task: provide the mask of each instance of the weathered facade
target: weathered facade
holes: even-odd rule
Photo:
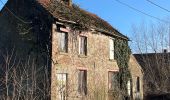
[[[114,55],[122,55],[120,54],[116,54],[114,43],[118,39],[126,42],[125,44],[127,48],[128,46],[127,42],[128,38],[123,35],[102,19],[95,15],[85,11],[74,5],[72,5],[70,0],[28,0],[23,0],[22,2],[19,0],[9,0],[1,12],[0,21],[0,49],[2,53],[0,56],[9,52],[9,54],[15,54],[16,61],[22,61],[23,63],[15,62],[20,68],[24,62],[30,65],[34,62],[35,66],[34,66],[37,71],[35,75],[30,68],[30,66],[25,67],[26,69],[30,69],[27,73],[33,73],[33,75],[26,75],[26,77],[31,76],[31,81],[29,80],[30,84],[35,81],[38,82],[37,86],[43,87],[43,89],[37,88],[32,85],[25,88],[29,89],[36,88],[33,90],[28,90],[34,95],[28,96],[31,100],[31,97],[40,94],[39,99],[64,100],[68,99],[69,100],[111,100],[117,98],[114,89],[119,86],[115,78],[120,69],[119,68],[116,60]],[[4,60],[0,58],[0,65],[3,66],[5,65]],[[14,91],[15,95],[19,92]],[[4,74],[1,76],[5,75],[4,70],[2,70]],[[33,78],[37,77],[33,82]],[[8,95],[7,91],[4,95]],[[4,91],[8,90],[6,87]],[[18,97],[23,99],[25,97]],[[10,72],[14,74],[14,71]],[[23,74],[18,74],[19,76]],[[13,97],[13,94],[10,95]]]
[[[53,66],[53,72],[54,77],[59,74],[67,74],[66,83],[67,85],[68,83],[67,89],[68,97],[67,97],[69,100],[74,99],[79,99],[83,97],[83,96],[88,99],[103,99],[107,99],[109,94],[107,93],[108,91],[109,82],[108,77],[110,71],[114,74],[116,74],[119,70],[116,60],[112,59],[112,61],[109,56],[110,56],[109,49],[110,51],[110,43],[109,39],[113,37],[100,33],[102,32],[96,32],[88,31],[80,32],[78,31],[75,35],[71,32],[69,32],[68,37],[68,52],[64,53],[59,50],[59,44],[57,34],[61,33],[56,31],[56,26],[54,23],[53,28],[53,33],[54,31],[52,42],[52,48],[53,46],[52,53],[52,57],[54,62],[56,62]],[[82,95],[78,90],[79,83],[78,80],[79,80],[78,76],[80,72],[81,71],[86,71],[87,75],[85,76],[87,79],[86,83],[87,85],[87,94]],[[80,40],[79,40],[81,36],[83,36],[87,37],[87,54],[85,55],[79,54],[79,50]],[[60,95],[59,90],[56,96],[57,80],[54,80],[52,84],[52,93],[54,97],[55,98],[59,99]],[[95,92],[100,92],[98,97],[95,98],[95,94],[92,94]],[[56,78],[51,78],[54,79]]]
[[[135,100],[143,100],[143,74],[144,76],[143,70],[140,65],[139,65],[137,61],[133,55],[130,56],[129,65],[129,69],[131,73],[131,84],[129,86],[129,94],[133,96],[131,97]]]

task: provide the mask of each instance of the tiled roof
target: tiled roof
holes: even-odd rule
[[[126,39],[128,39],[128,37],[126,37],[126,36],[122,34],[114,28],[107,22],[102,19],[96,15],[86,11],[80,8],[76,5],[73,4],[72,7],[71,7],[60,2],[56,0],[38,0],[39,3],[47,10],[53,15],[53,17],[62,19],[64,20],[73,21],[80,25],[82,25],[84,27],[97,29],[110,35],[112,35],[120,37]]]

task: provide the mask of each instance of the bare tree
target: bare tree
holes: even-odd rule
[[[156,23],[152,23],[148,24],[143,22],[141,25],[137,26],[133,25],[132,28],[133,36],[135,37],[132,37],[132,43],[131,47],[132,47],[135,54],[136,52],[135,56],[142,67],[144,71],[144,94],[145,96],[152,93],[155,94],[170,93],[170,86],[169,88],[170,80],[170,61],[169,63],[170,57],[170,53],[168,52],[170,49],[170,23],[159,23],[161,22]]]
[[[30,56],[26,57],[25,61],[21,60],[23,59],[18,59],[16,54],[14,53],[14,49],[12,53],[6,52],[8,53],[4,54],[0,53],[1,56],[3,60],[4,61],[0,63],[3,63],[0,70],[2,75],[0,81],[0,85],[1,93],[0,100],[21,100],[19,99],[26,100],[32,100],[43,99],[47,98],[50,94],[46,94],[51,92],[49,90],[50,86],[48,76],[49,75],[47,66],[38,67],[36,63],[36,59],[31,58]]]

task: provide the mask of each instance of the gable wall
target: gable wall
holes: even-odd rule
[[[132,93],[134,99],[137,99],[138,97],[142,99],[143,99],[143,71],[141,67],[138,63],[133,55],[130,56],[129,65],[129,69],[131,73],[132,80],[130,81],[132,81],[131,85],[132,85],[131,89],[132,88],[131,94]],[[137,91],[137,85],[136,87],[137,81],[137,77],[139,77],[140,83],[140,92]]]

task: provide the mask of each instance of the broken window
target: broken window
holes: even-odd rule
[[[112,38],[110,38],[110,59],[114,59],[114,39]]]
[[[108,74],[108,88],[109,90],[113,90],[117,88],[115,87],[118,87],[118,83],[116,77],[117,77],[117,73],[115,72],[109,71]]]
[[[86,95],[87,93],[87,71],[85,70],[79,70],[78,77],[78,92],[83,95]]]
[[[83,55],[87,55],[87,37],[83,36],[80,36],[79,41],[79,54]]]
[[[58,39],[59,41],[58,40],[59,46],[59,51],[62,52],[68,52],[68,33],[67,33],[62,32],[58,33]]]
[[[140,92],[140,77],[137,77],[136,84],[137,93],[138,92]]]

